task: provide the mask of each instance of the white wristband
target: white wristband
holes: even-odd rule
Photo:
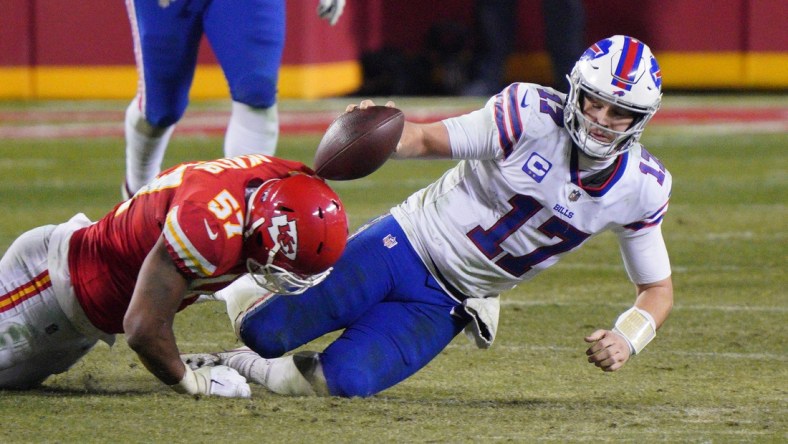
[[[652,316],[646,311],[636,307],[632,307],[620,315],[615,324],[613,331],[622,336],[629,343],[631,354],[639,354],[645,347],[656,335],[656,324]]]
[[[185,372],[180,382],[172,385],[170,387],[177,392],[183,394],[197,395],[198,394],[208,394],[208,388],[206,383],[203,378],[199,378],[198,375],[187,366],[185,366]],[[200,379],[203,379],[202,384],[200,384]]]

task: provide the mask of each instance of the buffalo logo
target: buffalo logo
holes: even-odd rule
[[[657,88],[661,88],[662,81],[661,70],[656,60],[652,55],[651,59],[651,63],[650,72],[652,79],[657,87]]]
[[[594,44],[585,51],[580,58],[580,60],[592,60],[608,54],[613,42],[609,39],[605,39]]]
[[[271,218],[271,224],[268,228],[269,234],[274,241],[280,245],[280,251],[290,260],[295,260],[298,248],[298,236],[296,222],[293,220],[288,220],[286,215],[281,215]]]

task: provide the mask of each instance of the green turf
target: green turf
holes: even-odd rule
[[[652,344],[621,371],[607,375],[585,362],[583,336],[600,327],[607,327],[633,300],[634,292],[625,275],[613,236],[603,235],[540,276],[504,296],[499,335],[491,350],[479,351],[461,336],[425,369],[399,385],[369,399],[284,398],[255,387],[253,400],[193,399],[175,394],[148,374],[121,338],[113,349],[102,344],[67,373],[50,378],[42,389],[29,392],[0,392],[0,442],[534,442],[785,442],[788,438],[788,362],[786,254],[788,171],[786,134],[695,134],[663,127],[647,132],[644,141],[674,175],[673,195],[664,230],[673,265],[676,302],[673,314]],[[0,247],[5,248],[23,231],[42,224],[62,222],[80,210],[95,220],[117,203],[124,162],[122,139],[0,141]],[[453,162],[393,161],[365,180],[332,183],[347,205],[354,228],[440,175]],[[237,345],[220,304],[204,304],[190,308],[177,316],[177,335],[183,352],[212,351]],[[167,166],[181,160],[214,158],[220,154],[221,138],[187,138],[176,135],[167,156]],[[283,137],[279,155],[309,161],[319,136]],[[312,345],[318,349],[329,341],[331,334]]]

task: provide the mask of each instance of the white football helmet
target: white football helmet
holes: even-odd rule
[[[661,100],[661,74],[659,66],[649,47],[633,37],[617,35],[597,42],[586,50],[575,65],[569,77],[570,89],[564,109],[564,123],[573,140],[582,151],[593,158],[605,159],[614,157],[630,149],[639,139],[646,125],[659,108]],[[612,131],[593,122],[583,114],[583,100],[587,94],[637,114],[635,119],[626,131]],[[593,127],[597,127],[616,135],[612,142],[604,143],[590,136],[589,131]]]

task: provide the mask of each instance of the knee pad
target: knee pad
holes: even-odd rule
[[[373,376],[368,369],[358,367],[350,363],[346,363],[340,370],[323,368],[321,372],[327,385],[328,389],[332,396],[351,397],[367,397],[372,396],[382,390],[376,386]]]
[[[276,77],[272,77],[261,74],[256,75],[251,73],[236,81],[230,86],[232,101],[240,103],[253,108],[268,108],[276,104],[277,82]]]
[[[281,323],[274,322],[260,315],[263,312],[255,310],[259,305],[255,305],[246,312],[242,314],[237,322],[237,335],[242,342],[264,358],[271,359],[280,357],[292,349],[287,347],[285,343],[286,339],[282,337],[282,332],[277,329],[282,329]]]

